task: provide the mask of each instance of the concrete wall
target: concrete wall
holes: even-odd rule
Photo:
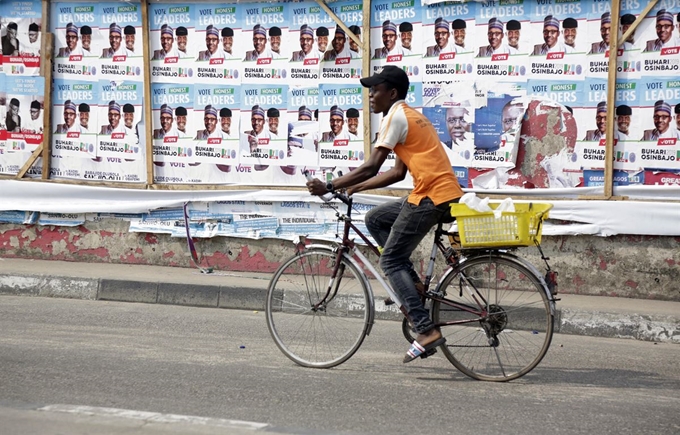
[[[565,293],[680,301],[680,237],[618,236],[606,238],[588,236],[556,237],[543,237],[542,247],[553,269],[559,272],[559,291]],[[128,222],[108,219],[100,221],[89,221],[79,227],[61,227],[30,225],[0,224],[0,256],[83,262],[160,265],[166,266],[193,267],[185,238],[173,238],[167,235],[134,233],[128,232]],[[197,239],[196,245],[204,265],[208,264],[216,269],[240,272],[273,272],[281,261],[294,253],[291,241],[273,239],[261,240],[216,237],[211,239]],[[522,248],[518,253],[544,271],[537,248]],[[424,241],[413,257],[419,268],[424,269],[430,247]]]

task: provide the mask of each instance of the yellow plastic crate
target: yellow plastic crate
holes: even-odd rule
[[[548,217],[548,211],[552,208],[552,204],[542,203],[514,203],[515,212],[503,212],[501,217],[496,219],[493,212],[479,212],[471,209],[465,204],[453,203],[451,207],[451,215],[456,217],[460,238],[461,246],[465,248],[482,248],[528,246],[533,245],[535,241],[540,243],[541,237],[542,221]],[[490,203],[489,206],[495,210],[499,204]]]

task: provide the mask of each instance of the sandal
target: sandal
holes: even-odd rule
[[[403,363],[407,363],[412,361],[419,357],[424,358],[431,355],[436,352],[436,348],[442,345],[446,342],[446,337],[441,337],[430,344],[423,346],[416,341],[414,341],[404,357]]]

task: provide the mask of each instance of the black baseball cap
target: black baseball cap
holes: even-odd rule
[[[365,77],[360,79],[362,86],[371,88],[370,87],[386,82],[393,84],[396,88],[404,87],[408,88],[409,84],[409,79],[405,71],[398,67],[391,65],[387,65],[379,72],[374,74],[370,77]]]

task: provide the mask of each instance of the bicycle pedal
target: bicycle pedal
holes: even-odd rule
[[[388,297],[384,299],[384,305],[387,306],[393,305],[395,303],[393,299],[390,297]]]
[[[424,359],[437,353],[437,349],[435,348],[429,350],[425,353],[420,355],[420,358]]]

